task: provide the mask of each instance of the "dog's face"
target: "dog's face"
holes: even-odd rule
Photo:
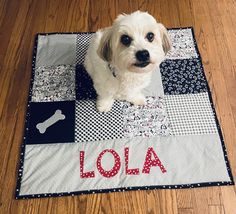
[[[111,27],[104,29],[103,35],[97,52],[100,57],[104,60],[109,62],[115,66],[121,71],[124,71],[140,73],[148,72],[152,71],[163,61],[166,54],[170,48],[170,41],[167,32],[166,28],[161,24],[156,22],[156,21],[152,16],[147,13],[138,11],[128,15],[119,15]]]

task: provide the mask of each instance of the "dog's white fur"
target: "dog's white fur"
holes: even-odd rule
[[[170,41],[165,27],[159,23],[149,14],[146,12],[137,11],[128,15],[124,14],[118,16],[111,27],[99,30],[96,33],[92,39],[87,53],[85,59],[85,67],[93,81],[94,87],[98,95],[97,102],[97,109],[101,112],[106,112],[110,110],[115,99],[124,100],[128,101],[136,105],[145,105],[146,101],[144,96],[141,91],[149,85],[152,73],[160,64],[164,59],[166,54],[170,48]],[[150,55],[150,64],[145,67],[138,67],[134,65],[138,61],[135,56],[137,52],[144,49],[148,51]],[[121,35],[129,35],[132,39],[131,44],[127,47],[121,43]],[[146,37],[149,32],[154,33],[154,40],[150,43]],[[115,77],[113,74],[111,70],[115,71]]]

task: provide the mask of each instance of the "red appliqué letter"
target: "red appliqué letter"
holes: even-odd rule
[[[94,171],[86,172],[85,174],[84,169],[84,156],[85,152],[84,151],[80,151],[80,177],[83,178],[91,178],[95,177],[95,175]]]
[[[125,149],[125,166],[126,174],[129,175],[138,175],[139,173],[139,169],[137,168],[133,169],[129,169],[128,167],[129,159],[129,149],[127,146]]]
[[[110,178],[108,177],[113,177],[117,174],[120,169],[121,166],[120,157],[113,149],[106,149],[100,153],[97,159],[97,166],[98,170],[102,176],[103,175],[105,177]],[[102,156],[107,152],[108,152],[112,154],[115,160],[115,163],[112,169],[108,171],[104,170],[101,164],[101,162]]]
[[[161,170],[163,174],[164,172],[165,174],[166,170],[162,164],[160,160],[155,152],[152,147],[149,147],[146,155],[145,162],[143,168],[142,173],[146,173],[149,174],[150,172],[150,168],[154,166],[158,166]],[[154,159],[151,159],[152,153],[154,157]]]

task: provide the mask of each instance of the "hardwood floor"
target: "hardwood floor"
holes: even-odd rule
[[[211,88],[216,109],[221,125],[234,177],[236,177],[236,42],[236,0],[122,0],[118,1],[100,0],[20,0],[0,0],[0,161],[0,213],[5,214],[11,213],[15,214],[26,213],[108,213],[159,213],[168,214],[172,213],[187,214],[193,213],[200,214],[231,214],[236,213],[236,199],[235,186],[202,188],[194,189],[176,190],[137,191],[107,194],[98,194],[75,197],[49,198],[28,200],[14,200],[14,195],[16,180],[16,172],[19,159],[19,151],[22,140],[25,113],[31,70],[31,58],[34,35],[39,32],[93,31],[111,24],[113,19],[121,12],[129,13],[138,9],[148,11],[168,27],[194,26],[196,37],[203,60],[205,71]]]

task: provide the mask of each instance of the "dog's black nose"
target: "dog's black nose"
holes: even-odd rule
[[[136,53],[136,57],[138,61],[143,62],[145,62],[149,60],[150,59],[150,55],[148,51],[146,50],[140,50],[142,51],[137,51]]]

